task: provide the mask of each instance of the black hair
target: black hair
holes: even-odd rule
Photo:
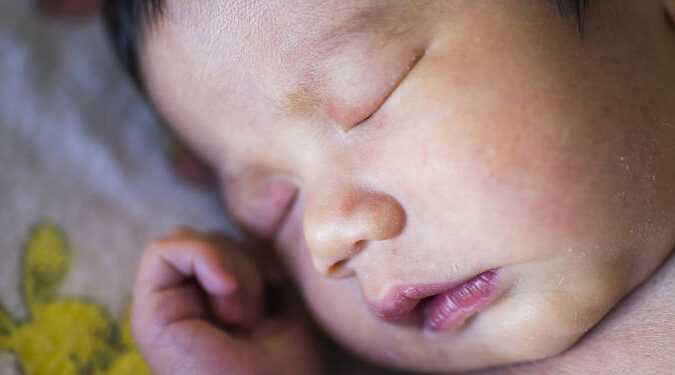
[[[120,61],[140,89],[143,89],[142,79],[140,75],[138,60],[138,50],[140,39],[144,31],[154,18],[161,15],[163,0],[106,0],[103,10],[103,17],[109,35],[112,41],[115,52]],[[583,38],[588,12],[588,0],[550,0],[561,16],[569,14],[575,18],[579,33]]]
[[[142,79],[139,68],[138,51],[141,37],[150,23],[156,16],[161,15],[162,10],[163,0],[105,0],[103,8],[103,20],[108,34],[112,42],[114,51],[121,63],[138,87],[143,89]]]
[[[583,37],[586,23],[588,15],[588,0],[555,0],[555,4],[560,15],[571,14],[575,19],[581,37]]]

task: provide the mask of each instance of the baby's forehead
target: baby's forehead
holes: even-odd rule
[[[345,0],[336,1],[303,0],[285,1],[209,1],[169,2],[164,9],[155,29],[156,34],[168,34],[174,45],[179,44],[183,54],[193,54],[187,57],[198,62],[201,70],[208,70],[211,64],[215,70],[220,70],[224,60],[230,66],[246,67],[246,72],[238,71],[239,76],[255,74],[255,81],[269,80],[263,84],[269,86],[279,85],[282,106],[294,114],[301,114],[311,111],[314,101],[327,91],[324,77],[329,70],[344,70],[344,66],[338,67],[340,61],[347,51],[379,49],[404,35],[420,32],[436,2],[382,1]]]
[[[438,2],[419,1],[415,2],[397,0],[391,1],[356,0],[326,1],[319,0],[273,1],[241,1],[220,0],[206,1],[168,2],[163,8],[159,23],[168,24],[170,28],[184,34],[196,35],[201,43],[213,47],[218,40],[226,40],[230,43],[246,43],[249,47],[265,46],[284,53],[293,53],[295,49],[307,44],[321,45],[324,50],[337,49],[340,44],[352,39],[377,37],[384,38],[392,34],[402,33],[423,22],[421,15],[433,8]]]
[[[321,60],[340,50],[346,44],[369,43],[373,46],[385,44],[393,37],[413,31],[420,33],[431,30],[439,19],[448,24],[467,8],[478,8],[478,12],[489,11],[494,5],[455,0],[442,1],[374,0],[259,0],[248,1],[218,0],[180,1],[144,0],[161,3],[161,11],[147,34],[171,33],[170,38],[181,43],[200,59],[200,64],[208,65],[209,61],[232,60],[231,63],[245,65],[254,69],[260,64],[259,69],[267,74],[288,65],[295,67],[300,63],[317,67]],[[557,3],[561,10],[567,7],[561,4],[576,3],[580,0],[542,0],[518,6],[524,9],[539,6],[550,7]],[[298,86],[310,86],[315,84],[310,75],[300,74]],[[141,54],[147,45],[141,45]],[[317,71],[322,69],[310,68]]]
[[[366,82],[371,86],[383,86],[397,79],[396,75],[414,60],[420,48],[425,49],[432,40],[453,40],[452,45],[462,45],[469,53],[476,49],[474,41],[492,42],[495,46],[509,38],[509,33],[498,34],[491,30],[509,30],[504,25],[528,23],[530,32],[545,22],[538,17],[553,17],[546,5],[555,1],[501,3],[452,0],[444,1],[306,0],[248,1],[203,0],[199,1],[168,1],[147,36],[141,52],[141,67],[145,81],[175,80],[175,92],[184,93],[186,86],[201,88],[203,106],[211,105],[215,97],[238,100],[233,96],[245,97],[292,116],[311,117],[322,104],[326,112],[342,114],[346,108],[359,112],[367,99],[375,100],[376,88],[364,87]],[[531,11],[538,4],[538,11]],[[501,28],[494,22],[503,23]]]
[[[181,20],[192,26],[197,26],[209,20],[219,21],[224,27],[231,29],[239,27],[266,28],[280,26],[291,33],[299,20],[311,21],[311,26],[322,26],[332,24],[343,24],[347,27],[359,26],[364,23],[373,23],[377,26],[381,26],[383,21],[404,21],[406,16],[421,10],[448,4],[443,2],[433,1],[423,1],[391,0],[386,1],[372,0],[272,0],[241,1],[223,0],[203,1],[169,1],[161,6],[162,14],[169,12],[180,17],[173,22]]]

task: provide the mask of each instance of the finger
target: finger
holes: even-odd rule
[[[152,341],[170,324],[176,321],[187,319],[207,319],[208,309],[205,293],[224,295],[237,289],[236,280],[223,269],[221,255],[212,248],[193,242],[171,240],[158,240],[149,245],[141,260],[135,285],[132,309],[132,333],[142,343],[146,340]]]
[[[261,312],[262,282],[260,271],[251,258],[230,243],[215,243],[192,233],[184,232],[153,243],[144,254],[138,273],[133,306],[132,329],[140,350],[155,373],[190,374],[221,374],[242,375],[266,373],[297,373],[296,365],[281,369],[278,364],[315,363],[313,355],[307,358],[312,346],[304,325],[307,321],[297,320],[292,325],[284,321],[270,322],[242,335],[221,330],[207,319],[212,313],[224,321],[242,322],[254,315],[245,309]],[[307,370],[298,373],[319,373],[307,365]]]
[[[239,294],[232,294],[234,295],[209,297],[210,312],[211,310],[216,320],[226,326],[242,326],[245,328],[251,328],[251,324],[243,321],[246,314],[243,307],[243,303]]]
[[[193,231],[181,229],[164,238],[153,242],[144,256],[139,270],[137,295],[147,295],[180,285],[190,278],[195,278],[200,286],[204,289],[210,310],[214,317],[225,325],[252,328],[262,315],[262,301],[263,285],[259,270],[250,257],[232,243],[222,239],[215,241],[209,236],[202,236]],[[176,312],[175,316],[184,316]]]
[[[160,240],[152,242],[146,251],[141,261],[137,277],[138,295],[145,295],[173,287],[178,286],[190,278],[195,278],[208,294],[215,295],[225,295],[234,292],[238,287],[237,280],[227,268],[229,262],[225,258],[224,254],[206,243],[193,240]]]
[[[226,325],[233,325],[251,329],[262,318],[263,312],[263,282],[260,271],[256,265],[247,255],[242,252],[232,252],[228,257],[233,274],[239,286],[237,290],[233,293],[225,295],[213,295],[209,296],[209,302],[214,316],[222,323]]]
[[[252,255],[252,249],[240,243],[235,243],[231,240],[217,233],[211,233],[201,237],[210,244],[217,247],[227,253],[228,269],[237,281],[239,286],[236,292],[225,295],[209,295],[209,301],[213,314],[221,323],[251,329],[263,316],[263,304],[264,284],[262,271],[260,265]],[[183,234],[191,234],[184,231]]]
[[[204,375],[219,375],[223,374],[234,375],[252,375],[269,372],[261,372],[257,365],[261,362],[260,354],[255,351],[245,342],[234,338],[203,320],[186,319],[172,323],[149,345],[138,347],[154,374],[191,375],[197,374]]]
[[[288,282],[290,278],[283,264],[270,247],[271,245],[268,243],[256,241],[252,239],[248,239],[243,243],[237,243],[237,247],[245,248],[247,253],[252,255],[261,273],[262,277],[267,284],[278,285]],[[209,238],[216,243],[232,243],[230,240],[218,233],[209,234]]]
[[[141,331],[153,328],[156,330],[164,328],[174,322],[189,319],[209,319],[210,315],[203,291],[195,281],[189,281],[181,285],[173,288],[159,291],[149,296],[142,298],[134,295],[133,308],[133,323],[139,326]]]
[[[218,321],[226,326],[233,326],[246,329],[253,329],[263,316],[263,311],[262,290],[244,292],[243,290],[232,295],[220,296],[209,296],[209,302],[210,310],[216,319]],[[247,289],[248,284],[242,289]]]
[[[282,319],[266,320],[255,332],[251,344],[260,352],[265,353],[274,358],[269,358],[272,362],[293,364],[292,374],[324,374],[320,360],[321,356],[314,327],[308,323],[312,320],[308,319]],[[285,374],[290,373],[279,368],[277,374]]]

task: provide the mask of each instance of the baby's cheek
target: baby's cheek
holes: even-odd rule
[[[411,113],[422,113],[423,121],[410,121],[404,131],[411,129],[406,139],[419,140],[419,148],[408,159],[421,155],[407,167],[418,182],[422,179],[426,191],[438,190],[440,185],[449,187],[439,194],[431,195],[423,211],[438,210],[437,196],[454,205],[445,211],[453,215],[466,213],[458,223],[474,222],[484,224],[486,228],[474,227],[467,231],[481,233],[508,227],[521,231],[521,236],[554,235],[561,239],[592,237],[592,233],[618,234],[626,211],[618,210],[623,196],[637,195],[635,181],[643,172],[639,165],[627,165],[638,135],[633,124],[641,122],[622,113],[602,113],[604,103],[574,106],[563,104],[579,102],[578,93],[566,87],[568,81],[551,75],[545,68],[547,64],[531,63],[515,64],[519,70],[495,71],[488,75],[478,67],[492,60],[471,59],[470,64],[451,54],[443,57],[445,74],[440,76],[420,76],[419,92],[430,92],[414,104],[400,103],[403,108],[394,115],[408,120]],[[608,97],[607,93],[599,89],[598,97]],[[513,85],[513,82],[531,82],[527,85]],[[424,111],[417,110],[415,105],[424,107]]]
[[[570,247],[584,247],[591,248],[617,234],[622,225],[622,215],[618,215],[612,197],[625,185],[614,167],[603,162],[604,157],[593,156],[583,141],[574,144],[575,135],[567,134],[573,144],[562,145],[548,135],[534,134],[521,134],[515,139],[509,139],[505,134],[501,147],[499,141],[490,137],[476,137],[486,139],[485,145],[494,145],[494,155],[478,146],[467,149],[463,155],[466,164],[461,178],[467,182],[466,195],[473,194],[473,205],[466,208],[485,221],[495,220],[494,226],[511,230],[509,243],[515,244],[529,242],[541,251],[556,251]],[[596,149],[594,153],[605,154],[605,150]]]
[[[574,298],[570,295],[563,295],[555,293],[548,294],[513,297],[504,299],[493,307],[492,316],[499,315],[504,319],[485,319],[488,332],[495,332],[497,336],[488,342],[492,350],[506,361],[511,362],[528,361],[544,358],[555,355],[571,347],[585,332],[590,327],[585,318],[580,318],[574,307],[570,303]],[[499,345],[500,341],[509,345]]]
[[[488,344],[505,359],[512,361],[527,361],[553,356],[574,346],[583,335],[596,326],[630,288],[626,261],[606,262],[598,259],[587,262],[582,259],[585,255],[580,255],[580,259],[567,259],[548,262],[534,268],[537,272],[532,272],[512,289],[507,295],[488,310],[478,323],[483,332],[494,333],[495,337],[490,337]],[[501,346],[501,342],[509,342],[509,346]]]

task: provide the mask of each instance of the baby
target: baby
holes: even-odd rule
[[[281,306],[263,303],[265,284],[279,284],[282,276],[271,259],[280,258],[313,316],[326,333],[354,353],[385,366],[428,372],[469,371],[552,357],[571,348],[621,300],[657,271],[675,248],[675,31],[663,11],[674,7],[659,0],[632,1],[460,0],[290,0],[206,1],[108,0],[106,18],[122,60],[164,119],[219,173],[229,213],[250,235],[268,245],[253,251],[223,237],[182,230],[150,244],[140,264],[133,307],[133,331],[143,354],[157,374],[317,374],[323,371],[306,317],[290,295],[281,298]],[[282,310],[270,317],[270,306]]]

